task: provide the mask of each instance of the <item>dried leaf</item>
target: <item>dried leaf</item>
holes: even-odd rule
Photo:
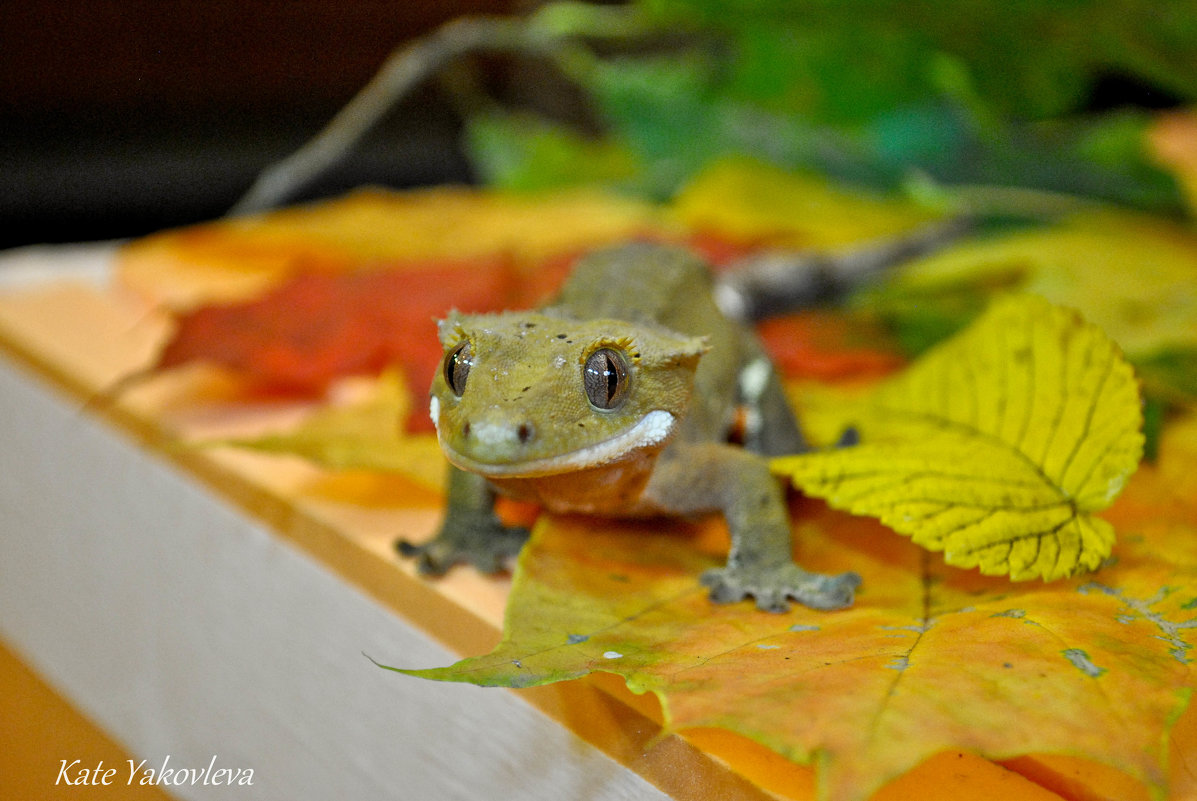
[[[385,473],[401,473],[432,489],[442,490],[445,467],[442,453],[433,436],[404,434],[402,429],[411,427],[405,422],[412,411],[409,393],[397,370],[384,372],[368,395],[345,405],[330,405],[317,410],[292,430],[249,438],[209,441],[203,445],[228,445],[271,453],[285,453],[301,457],[330,470],[367,470]],[[424,416],[422,408],[415,413]]]
[[[129,244],[120,254],[117,273],[122,282],[175,309],[248,299],[298,273],[344,273],[406,265],[460,263],[506,259],[521,267],[549,258],[623,240],[656,227],[660,214],[650,205],[590,190],[521,195],[513,195],[462,188],[442,187],[404,192],[362,190],[338,199],[274,211],[260,216],[222,221],[157,234]]]
[[[1065,754],[1107,764],[1159,789],[1167,782],[1167,732],[1185,708],[1197,683],[1189,656],[1197,626],[1192,588],[1197,585],[1197,527],[1162,515],[1153,501],[1160,489],[1154,471],[1136,475],[1115,510],[1125,534],[1114,551],[1118,563],[1097,575],[1046,585],[1020,585],[950,568],[867,518],[851,518],[808,499],[794,509],[798,559],[810,568],[828,572],[856,569],[865,581],[855,608],[830,614],[800,608],[781,616],[760,614],[743,605],[712,606],[695,579],[721,560],[722,526],[597,523],[575,518],[542,518],[521,558],[508,608],[503,641],[490,655],[468,658],[450,667],[405,671],[423,678],[522,688],[603,672],[621,675],[635,692],[653,692],[661,700],[667,731],[716,726],[742,734],[818,771],[821,799],[858,801],[943,750],[966,749],[996,760],[1027,754]]]
[[[830,615],[797,608],[787,616],[762,615],[743,606],[713,606],[696,583],[700,572],[721,562],[727,545],[723,524],[621,524],[543,517],[521,559],[503,643],[494,654],[421,676],[524,687],[605,670],[623,675],[634,689],[661,697],[670,730],[718,725],[749,736],[793,760],[817,764],[825,795],[835,801],[858,799],[936,753],[961,747],[998,759],[1026,753],[1065,753],[1102,761],[1158,787],[1166,780],[1164,737],[1185,706],[1195,682],[1190,664],[1197,572],[1197,533],[1192,525],[1190,450],[1176,455],[1178,438],[1165,431],[1159,468],[1139,472],[1107,516],[1122,532],[1110,565],[1095,577],[1027,587],[952,569],[868,518],[854,518],[805,499],[795,510],[798,559],[813,570],[861,572],[866,583],[855,608]],[[320,412],[288,437],[256,444],[304,454],[325,464],[425,474],[416,454],[433,445],[431,437],[399,437],[393,456],[387,419],[401,414],[403,397],[383,382],[384,393],[364,405]],[[280,329],[289,336],[309,326],[293,321]],[[410,280],[397,290],[400,300],[415,292]],[[329,364],[355,364],[340,355]],[[432,358],[440,357],[431,335]]]
[[[834,507],[873,516],[925,548],[944,552],[947,563],[960,567],[979,567],[984,574],[1052,580],[1097,568],[1110,553],[1114,538],[1113,526],[1093,514],[1108,507],[1138,464],[1142,453],[1141,412],[1134,374],[1105,334],[1072,313],[1029,295],[1000,301],[967,331],[932,351],[910,369],[872,393],[856,422],[864,440],[860,446],[778,459],[774,466],[806,493],[827,499]]]
[[[509,263],[501,258],[454,264],[424,265],[416,269],[334,275],[302,274],[254,300],[225,306],[206,306],[178,316],[175,334],[162,350],[155,369],[166,369],[194,361],[216,364],[240,373],[273,390],[304,394],[319,394],[340,377],[378,373],[391,366],[401,366],[418,396],[423,396],[441,355],[432,319],[448,308],[476,311],[496,309],[514,292],[515,280]],[[417,415],[412,421],[423,426],[426,418]]]

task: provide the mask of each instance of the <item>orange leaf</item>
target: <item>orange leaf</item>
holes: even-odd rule
[[[584,189],[539,195],[507,194],[460,187],[438,187],[404,192],[363,189],[340,198],[270,212],[259,216],[231,219],[157,234],[132,243],[122,250],[117,272],[122,283],[173,308],[190,308],[204,303],[242,301],[300,272],[353,272],[394,263],[458,263],[503,256],[522,267],[562,253],[584,251],[659,227],[657,210],[640,202]]]
[[[1188,652],[1197,626],[1192,588],[1197,585],[1197,529],[1189,520],[1137,518],[1137,505],[1161,491],[1155,471],[1137,474],[1114,510],[1126,534],[1115,549],[1116,565],[1084,578],[1028,587],[953,569],[869,520],[846,517],[808,499],[795,510],[799,562],[819,572],[859,571],[865,580],[855,608],[830,614],[798,609],[781,616],[710,604],[695,578],[720,560],[710,535],[696,542],[693,527],[600,523],[571,518],[544,518],[521,559],[500,646],[488,655],[413,674],[432,679],[521,687],[574,678],[596,671],[621,674],[632,690],[658,694],[669,729],[720,726],[753,738],[793,760],[816,765],[825,797],[838,801],[866,798],[881,786],[945,750],[964,749],[998,760],[1029,754],[1067,754],[1110,765],[1156,788],[1167,783],[1167,732],[1186,706],[1196,683]],[[697,532],[708,535],[722,527],[713,523]]]

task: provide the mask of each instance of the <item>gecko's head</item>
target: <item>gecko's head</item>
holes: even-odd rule
[[[604,465],[643,449],[660,449],[668,441],[689,404],[697,361],[706,348],[705,339],[680,336],[664,329],[612,320],[573,321],[536,313],[512,312],[474,316],[452,315],[438,325],[445,356],[432,386],[430,410],[442,448],[451,462],[464,469],[495,478],[551,475]]]

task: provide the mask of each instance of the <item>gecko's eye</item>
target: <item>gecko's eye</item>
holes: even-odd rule
[[[450,389],[457,397],[462,397],[473,361],[472,349],[468,341],[459,345],[446,355],[443,365],[443,371],[444,377]]]
[[[601,410],[611,410],[617,408],[623,401],[626,395],[629,381],[628,373],[624,357],[618,352],[609,348],[603,348],[596,351],[588,357],[583,370],[583,383],[585,392],[590,403],[595,408]]]

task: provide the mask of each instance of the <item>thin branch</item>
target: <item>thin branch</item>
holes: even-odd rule
[[[376,75],[344,106],[320,132],[291,155],[265,169],[246,193],[228,212],[229,216],[251,214],[275,207],[292,198],[319,175],[345,157],[388,111],[455,59],[470,53],[487,51],[544,54],[549,43],[542,31],[517,18],[471,17],[451,21],[425,37],[413,41],[393,52]]]
[[[471,53],[490,52],[535,56],[552,60],[564,72],[577,78],[592,62],[592,54],[575,43],[582,38],[612,41],[637,41],[658,33],[633,7],[606,7],[565,0],[545,5],[529,17],[466,17],[452,20],[426,36],[406,44],[390,54],[379,71],[320,132],[291,155],[265,169],[242,198],[227,212],[230,217],[268,210],[289,200],[319,175],[345,157],[389,111],[454,60]]]

